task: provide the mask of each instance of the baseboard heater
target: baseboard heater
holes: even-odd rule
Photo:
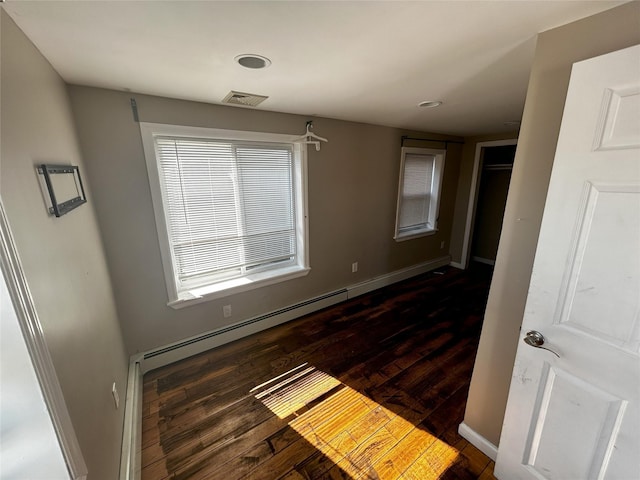
[[[366,293],[449,264],[451,260],[448,255],[367,280],[363,282],[317,296],[301,302],[230,325],[173,343],[157,349],[138,354],[134,359],[140,363],[142,374],[154,369],[164,366],[219,346],[284,323]]]
[[[144,372],[166,365],[180,359],[206,351],[217,346],[269,328],[346,300],[348,299],[348,290],[344,288],[326,294],[261,315],[253,318],[174,343],[159,349],[147,352],[142,357],[142,368]]]

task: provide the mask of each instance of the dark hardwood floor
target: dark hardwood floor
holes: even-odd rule
[[[477,264],[466,272],[446,268],[405,281],[151,372],[144,376],[142,480],[185,479],[284,479],[288,480],[313,479],[493,479],[493,462],[456,433],[463,416],[492,270]]]

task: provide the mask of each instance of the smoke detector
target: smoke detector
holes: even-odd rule
[[[232,104],[237,105],[254,107],[258,105],[269,97],[260,95],[242,92],[234,91],[230,91],[222,101],[224,103]]]

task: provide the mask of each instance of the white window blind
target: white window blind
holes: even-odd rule
[[[411,147],[402,147],[401,158],[396,219],[396,225],[394,238],[398,241],[406,240],[436,233],[439,207],[440,193],[442,183],[446,151],[442,150]]]
[[[170,247],[177,281],[182,286],[201,283],[203,278],[230,277],[242,275],[272,265],[295,260],[296,250],[295,200],[292,145],[223,140],[199,139],[164,136],[156,136],[155,144]]]
[[[411,230],[426,228],[428,226],[430,201],[432,186],[435,161],[435,155],[407,154],[405,157],[403,177],[398,228],[400,232],[405,232]]]

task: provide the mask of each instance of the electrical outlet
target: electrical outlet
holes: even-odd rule
[[[231,305],[226,305],[224,306],[223,307],[223,314],[224,318],[228,318],[231,317],[232,313],[232,310]]]
[[[114,401],[116,410],[117,408],[118,410],[120,401],[119,396],[116,385],[115,381],[112,385],[112,394]]]
[[[440,249],[444,249],[445,245],[445,241],[442,241],[440,245]]]
[[[354,273],[358,271],[358,262],[353,262],[352,265],[352,273]]]

